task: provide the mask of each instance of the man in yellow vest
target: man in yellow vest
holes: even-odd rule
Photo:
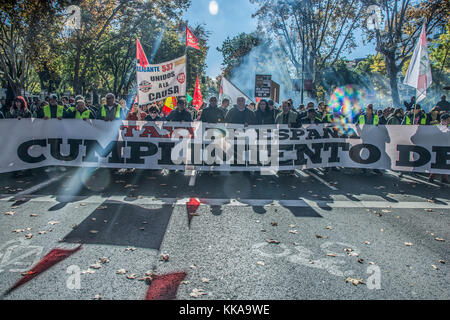
[[[427,116],[425,112],[422,112],[421,107],[419,104],[415,104],[409,113],[406,114],[404,119],[403,124],[408,125],[426,125],[427,123]]]
[[[43,106],[41,116],[44,120],[51,119],[57,118],[61,121],[64,115],[64,106],[58,104],[57,97],[55,94],[51,94],[49,102],[49,105],[47,105]]]
[[[79,99],[81,100],[78,100],[75,107],[74,118],[77,119],[81,119],[85,121],[89,119],[93,119],[95,118],[93,113],[90,109],[86,107],[84,100]]]
[[[124,119],[126,118],[122,109],[119,104],[115,103],[115,98],[114,94],[110,93],[109,92],[106,96],[106,105],[103,105],[100,109],[100,111],[98,115],[100,120],[109,121]]]
[[[379,119],[378,115],[374,114],[373,110],[373,106],[374,105],[370,104],[366,107],[366,110],[365,115],[360,115],[359,117],[358,124],[363,125],[367,124],[370,125],[378,125],[379,123]]]

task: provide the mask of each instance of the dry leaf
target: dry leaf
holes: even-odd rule
[[[334,229],[330,226],[327,226],[326,229],[330,230]]]
[[[206,278],[202,278],[201,281],[204,283],[209,283],[210,279]]]
[[[100,294],[98,294],[94,296],[94,300],[101,300],[102,299],[102,295]]]
[[[98,262],[89,266],[92,268],[95,269],[99,269],[103,266]]]
[[[356,278],[347,277],[345,280],[346,282],[350,282],[354,285],[357,286],[359,284],[363,284],[363,283],[362,279]]]
[[[296,234],[297,234],[297,230],[289,230],[289,233]]]
[[[296,225],[290,224],[289,227],[290,228],[292,229],[296,227]]]
[[[414,244],[410,242],[405,242],[404,245],[407,246],[411,246]]]
[[[279,241],[272,239],[267,239],[266,241],[269,243],[277,244],[281,243]]]
[[[102,257],[98,260],[100,260],[100,263],[105,264],[110,262],[110,260],[106,257]]]
[[[315,237],[319,239],[324,238],[325,239],[329,237],[325,236],[318,235],[316,233]]]
[[[257,261],[257,264],[263,266],[265,265],[264,261]]]
[[[26,239],[30,239],[34,236],[30,233],[28,234],[26,234],[25,237]]]
[[[133,247],[129,247],[124,250],[126,251],[134,251],[137,249]]]
[[[390,213],[391,211],[392,210],[387,210],[385,209],[381,211],[384,213]]]
[[[58,221],[49,221],[48,224],[53,225],[61,223]]]
[[[42,235],[47,233],[47,231],[39,231],[39,234]]]
[[[9,211],[4,213],[6,215],[8,215],[12,216],[16,213],[13,211]]]
[[[136,279],[137,275],[135,274],[130,274],[126,276],[126,278],[132,280]]]
[[[197,289],[195,287],[189,295],[192,297],[196,298],[202,295],[206,295],[208,293],[206,293],[201,289]]]
[[[334,257],[336,257],[336,255],[332,253],[328,253],[330,254],[327,254],[327,256]]]
[[[17,229],[12,231],[14,233],[20,233],[26,231],[23,229]]]
[[[128,271],[127,270],[122,268],[123,269],[120,269],[116,270],[116,274],[124,274]]]
[[[81,271],[81,274],[94,274],[95,272],[96,271],[89,268],[86,270]]]
[[[271,225],[274,226],[278,226],[277,222],[271,222]]]
[[[435,269],[433,270],[438,270],[439,269],[436,265],[432,264],[432,267]]]
[[[365,260],[361,258],[357,260],[359,261],[358,262],[362,264],[364,261]]]
[[[30,214],[30,217],[37,217],[39,215],[35,214]]]
[[[368,245],[372,244],[368,241],[364,241],[364,244]]]
[[[445,261],[441,259],[442,260],[439,260],[440,263],[445,264]]]
[[[186,281],[181,281],[181,284],[186,284],[184,285],[190,284],[190,281],[184,280]]]
[[[435,238],[436,242],[437,241],[445,242],[445,239],[441,238]]]
[[[161,254],[160,259],[160,260],[165,261],[169,261],[169,255],[167,254]]]
[[[89,232],[93,234],[95,234],[99,232],[98,230],[90,230]]]
[[[192,265],[189,267],[193,269],[197,268],[197,266],[193,264],[194,265]]]

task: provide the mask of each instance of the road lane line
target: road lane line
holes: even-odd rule
[[[14,195],[13,199],[16,199],[21,197],[32,193],[42,189],[55,182],[68,175],[68,173],[64,173],[56,177],[51,178],[51,179],[34,186],[20,192]]]

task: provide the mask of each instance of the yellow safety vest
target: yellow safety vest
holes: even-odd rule
[[[379,121],[379,117],[377,115],[373,115],[373,125],[378,125]],[[359,124],[360,124],[364,125],[366,121],[365,120],[365,115],[361,115],[359,118]]]
[[[50,107],[51,106],[47,105],[43,107],[44,116],[48,118],[51,118],[51,112]],[[64,107],[65,106],[58,105],[57,108],[57,118],[61,118],[63,117]]]
[[[120,119],[120,113],[121,109],[120,105],[117,105],[116,108],[116,112],[115,117],[116,119]],[[101,109],[101,117],[104,118],[106,117],[106,107],[104,104]]]
[[[78,110],[77,112],[76,110],[75,119],[89,119],[90,117],[90,110],[88,109],[86,110],[81,113]]]
[[[426,124],[427,116],[425,113],[424,117],[421,118],[419,122],[420,125],[424,125]],[[412,123],[411,118],[408,116],[406,116],[406,119],[405,124],[407,125],[411,125]]]

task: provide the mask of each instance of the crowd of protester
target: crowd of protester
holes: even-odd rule
[[[230,99],[223,99],[219,107],[217,97],[212,96],[209,100],[209,106],[205,103],[199,108],[187,104],[185,98],[179,98],[174,108],[169,112],[163,108],[164,101],[141,106],[135,102],[129,110],[124,99],[116,101],[114,94],[110,93],[100,100],[101,104],[92,104],[91,100],[82,96],[70,97],[63,97],[59,100],[57,95],[53,94],[47,97],[42,101],[36,98],[26,100],[23,96],[16,97],[9,106],[5,103],[5,98],[1,98],[0,119],[20,119],[24,118],[59,119],[79,119],[83,120],[96,119],[107,121],[119,120],[142,121],[170,121],[185,122],[200,121],[208,123],[227,123],[249,125],[285,124],[293,128],[299,128],[303,126],[313,124],[341,122],[368,125],[450,125],[450,104],[443,95],[429,112],[425,112],[413,96],[409,102],[404,101],[404,108],[396,108],[388,107],[382,110],[374,110],[373,105],[369,104],[350,120],[340,113],[329,109],[325,102],[319,102],[316,108],[314,102],[309,102],[306,106],[302,104],[295,108],[292,99],[285,100],[277,107],[273,100],[259,100],[256,104],[251,102],[247,105],[244,97],[237,98],[237,104],[230,107]],[[447,177],[443,174],[442,181],[447,182]],[[434,175],[430,174],[429,180],[433,181]]]

